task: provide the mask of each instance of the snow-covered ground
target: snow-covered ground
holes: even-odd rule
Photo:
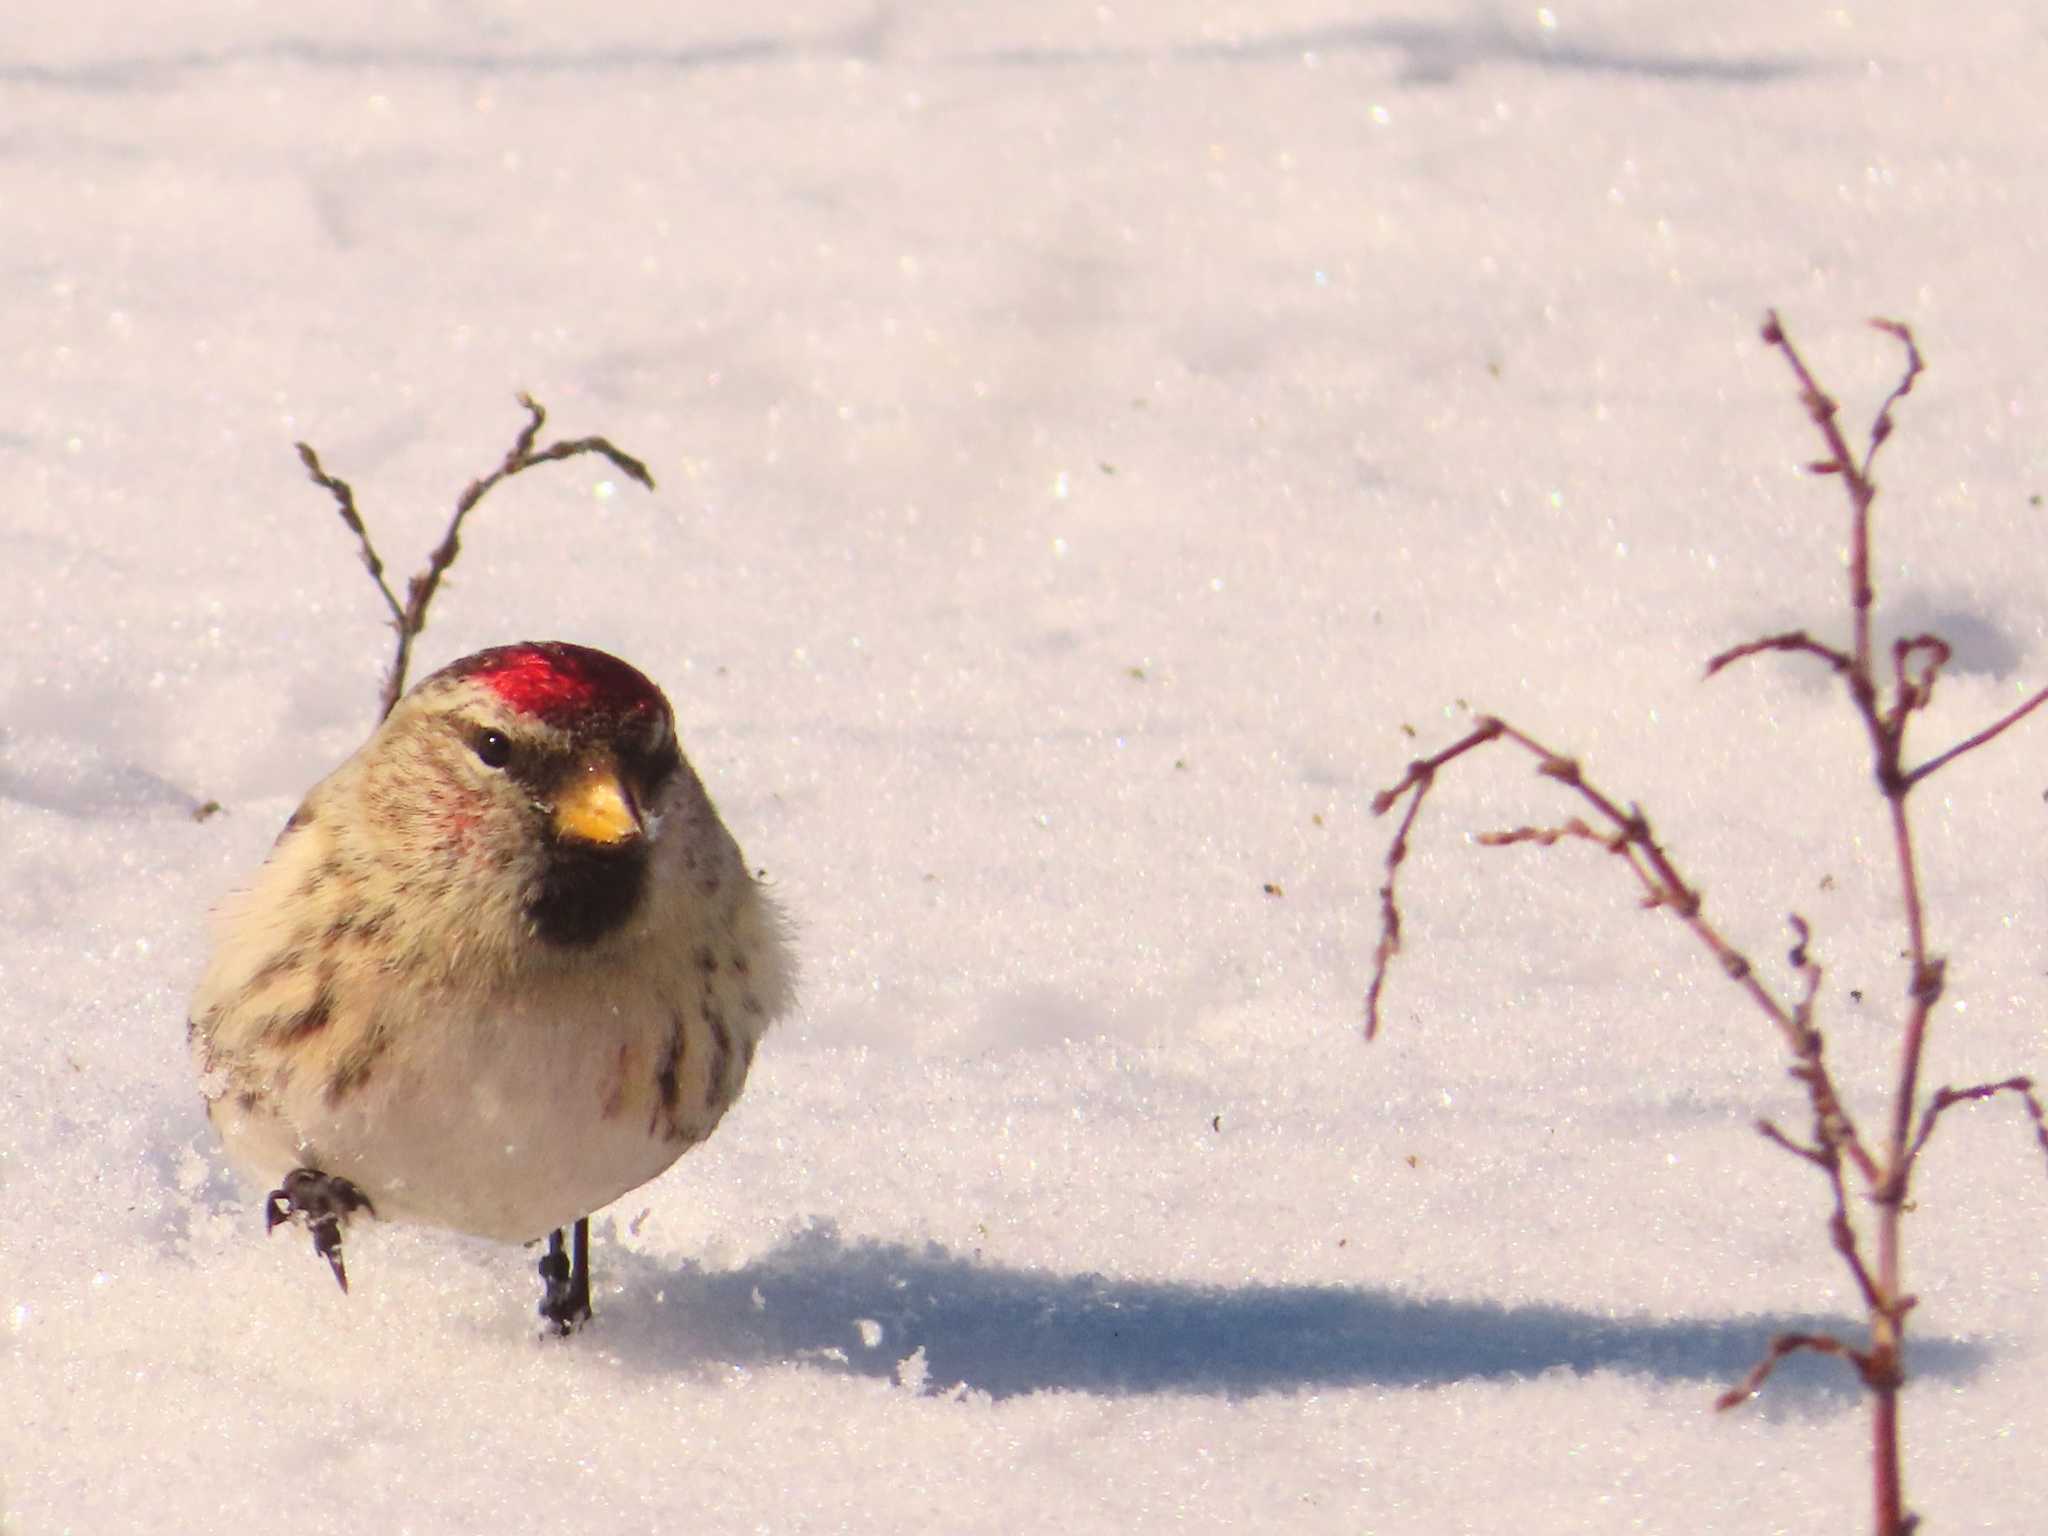
[[[1903,988],[1884,830],[1848,713],[1810,669],[1769,661],[1703,686],[1705,656],[1768,628],[1841,625],[1843,510],[1757,321],[1775,303],[1860,425],[1897,371],[1868,314],[1911,320],[1932,364],[1883,463],[1877,578],[1898,626],[1946,628],[1960,656],[1918,739],[1944,745],[2047,681],[2048,262],[2048,22],[2027,5],[1249,0],[1167,3],[545,5],[524,0],[285,8],[246,0],[90,0],[19,7],[0,39],[0,541],[10,613],[0,670],[0,1527],[7,1531],[1844,1531],[1865,1525],[1864,1412],[1840,1370],[1801,1363],[1740,1414],[1709,1409],[1777,1328],[1852,1315],[1816,1178],[1749,1129],[1801,1111],[1766,1024],[1593,853],[1478,850],[1466,833],[1560,813],[1522,761],[1470,762],[1434,796],[1404,875],[1409,929],[1379,1043],[1359,1041],[1386,835],[1369,797],[1482,708],[1507,714],[1643,802],[1736,938],[1775,964],[1791,909],[1813,922],[1841,1075],[1875,1115]],[[302,437],[349,479],[396,570],[418,563],[458,490],[512,441],[518,389],[650,461],[651,497],[586,459],[523,476],[485,503],[423,643],[421,668],[518,636],[609,647],[665,683],[724,815],[800,921],[804,997],[716,1138],[598,1221],[599,1318],[568,1344],[537,1340],[533,1254],[406,1229],[358,1234],[348,1298],[222,1165],[181,1039],[210,907],[253,868],[299,795],[367,732],[389,641],[347,536],[291,451]],[[1945,1121],[1908,1232],[1919,1344],[1907,1409],[1909,1495],[1939,1530],[2035,1532],[2048,1501],[2048,1178],[2014,1103]],[[2042,726],[1947,773],[1920,798],[1936,945],[1952,962],[1929,1071],[1938,1083],[2045,1068]]]

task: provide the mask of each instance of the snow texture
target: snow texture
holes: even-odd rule
[[[1943,746],[2047,680],[2044,23],[2025,5],[1260,0],[560,7],[521,0],[282,8],[249,0],[85,0],[17,8],[0,38],[0,484],[10,624],[0,668],[0,1401],[0,1530],[57,1531],[1844,1532],[1867,1524],[1866,1413],[1838,1366],[1801,1360],[1739,1414],[1709,1409],[1778,1328],[1853,1320],[1817,1178],[1751,1132],[1757,1114],[1802,1122],[1774,1037],[1673,924],[1637,912],[1621,871],[1586,849],[1483,851],[1468,834],[1565,810],[1519,759],[1471,761],[1431,800],[1405,873],[1408,929],[1378,1044],[1358,1039],[1388,833],[1369,798],[1482,709],[1509,715],[1645,805],[1730,932],[1781,980],[1788,910],[1813,923],[1834,1059],[1866,1114],[1883,1103],[1903,985],[1888,843],[1853,722],[1813,668],[1770,658],[1703,685],[1700,663],[1724,644],[1802,622],[1841,635],[1845,518],[1758,319],[1774,303],[1859,425],[1897,373],[1874,313],[1912,321],[1931,363],[1882,465],[1877,571],[1889,632],[1939,625],[1960,653],[1917,739]],[[181,1040],[211,907],[253,869],[298,796],[366,734],[389,645],[380,606],[294,440],[349,479],[397,575],[424,557],[457,491],[510,445],[525,388],[568,436],[601,431],[654,468],[652,496],[585,459],[503,485],[475,516],[417,666],[523,636],[604,646],[663,681],[725,817],[800,922],[803,998],[715,1139],[597,1220],[598,1320],[566,1344],[538,1338],[533,1252],[375,1226],[351,1239],[351,1296],[223,1168]],[[1906,1255],[1920,1304],[1906,1412],[1909,1498],[1943,1531],[2035,1532],[2048,1501],[2048,1178],[2014,1102],[1951,1115],[1924,1164]],[[1950,771],[1919,796],[1935,947],[1951,958],[1929,1081],[1964,1083],[2043,1067],[2043,737],[2036,727]]]

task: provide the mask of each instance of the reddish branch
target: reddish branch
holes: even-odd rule
[[[1930,1137],[1940,1116],[1950,1109],[1959,1105],[1983,1101],[2002,1094],[2010,1094],[2019,1098],[2033,1126],[2044,1155],[2048,1155],[2048,1118],[2044,1118],[2044,1108],[2030,1077],[2016,1076],[1998,1082],[1982,1084],[1960,1089],[1949,1087],[1940,1088],[1930,1097],[1908,1155],[1916,1157]]]
[[[1382,814],[1412,784],[1415,794],[1397,829],[1386,856],[1386,881],[1381,890],[1382,933],[1376,952],[1375,968],[1366,999],[1366,1039],[1376,1036],[1379,1017],[1379,1002],[1388,966],[1401,944],[1401,916],[1394,891],[1399,866],[1406,857],[1409,837],[1428,790],[1438,770],[1465,753],[1496,739],[1502,728],[1498,722],[1488,718],[1464,738],[1430,758],[1413,761],[1401,785],[1374,798],[1374,815]]]
[[[460,554],[460,533],[464,520],[489,491],[501,481],[541,464],[591,453],[606,458],[627,477],[652,490],[655,483],[643,462],[598,436],[556,441],[543,447],[534,446],[547,416],[542,406],[524,393],[518,397],[529,418],[499,466],[470,484],[459,497],[440,542],[421,571],[409,579],[406,598],[401,602],[385,578],[385,568],[356,506],[352,486],[326,472],[313,448],[303,441],[294,445],[312,480],[330,492],[342,520],[358,541],[361,559],[390,612],[396,639],[395,653],[380,695],[380,717],[388,714],[404,691],[413,642],[426,626],[428,610],[444,576]]]
[[[1869,686],[1870,614],[1875,595],[1870,582],[1869,508],[1877,492],[1869,473],[1878,453],[1893,431],[1892,409],[1909,394],[1924,366],[1909,329],[1896,321],[1874,320],[1872,325],[1899,340],[1906,353],[1906,365],[1900,381],[1882,403],[1870,429],[1866,450],[1860,462],[1851,452],[1839,426],[1837,403],[1824,392],[1784,331],[1776,310],[1768,311],[1761,332],[1763,342],[1780,350],[1799,383],[1802,401],[1826,445],[1828,455],[1807,465],[1812,474],[1841,474],[1852,506],[1850,596],[1855,638],[1853,652],[1866,690]]]
[[[1956,759],[1986,744],[2023,719],[2048,700],[2048,688],[2043,688],[2013,710],[1990,725],[1911,770],[1907,776],[1909,787],[1930,776]]]
[[[1756,1395],[1764,1383],[1786,1357],[1804,1350],[1848,1359],[1862,1372],[1864,1361],[1859,1353],[1832,1334],[1786,1333],[1773,1338],[1765,1354],[1740,1382],[1717,1398],[1715,1405],[1718,1410],[1727,1410],[1740,1405]]]
[[[1594,813],[1552,826],[1526,826],[1480,835],[1484,846],[1586,842],[1623,862],[1645,894],[1645,907],[1668,911],[1692,933],[1784,1039],[1813,1118],[1809,1140],[1800,1141],[1765,1119],[1756,1128],[1769,1142],[1821,1171],[1829,1187],[1829,1238],[1864,1304],[1871,1337],[1860,1349],[1831,1334],[1796,1333],[1779,1336],[1744,1380],[1719,1400],[1727,1408],[1752,1396],[1785,1357],[1802,1350],[1832,1355],[1849,1362],[1873,1397],[1873,1499],[1880,1536],[1902,1536],[1914,1526],[1901,1490],[1898,1414],[1904,1327],[1915,1300],[1903,1286],[1900,1242],[1912,1171],[1942,1116],[1951,1108],[2004,1095],[2019,1098],[2047,1155],[2048,1117],[2029,1077],[1938,1090],[1923,1103],[1919,1084],[1931,1015],[1944,990],[1945,961],[1930,951],[1907,797],[1923,780],[1993,740],[2048,701],[2047,687],[1975,734],[1910,768],[1904,762],[1908,722],[1929,704],[1951,649],[1938,635],[1918,634],[1894,642],[1888,679],[1880,680],[1872,649],[1871,508],[1878,491],[1871,468],[1893,429],[1893,410],[1913,389],[1924,365],[1910,331],[1892,320],[1871,322],[1905,349],[1905,369],[1872,420],[1864,452],[1853,454],[1840,428],[1837,404],[1820,386],[1773,311],[1761,334],[1790,367],[1826,453],[1807,467],[1815,474],[1839,476],[1852,510],[1848,594],[1853,643],[1845,651],[1800,629],[1761,637],[1724,650],[1706,664],[1709,677],[1738,661],[1776,652],[1822,660],[1841,679],[1870,741],[1874,779],[1891,821],[1907,941],[1907,1001],[1887,1133],[1881,1141],[1866,1139],[1837,1091],[1813,1015],[1823,978],[1804,919],[1790,916],[1795,942],[1787,957],[1799,988],[1789,1002],[1759,978],[1755,965],[1704,914],[1702,898],[1657,840],[1646,813],[1588,781],[1578,763],[1497,717],[1482,717],[1468,734],[1435,755],[1414,760],[1400,780],[1373,799],[1375,815],[1407,802],[1388,854],[1381,896],[1382,931],[1365,1005],[1365,1035],[1376,1035],[1387,971],[1402,942],[1397,877],[1413,827],[1441,769],[1481,747],[1504,742],[1534,757],[1538,773],[1564,786]],[[1869,1237],[1857,1222],[1848,1183],[1874,1208]]]

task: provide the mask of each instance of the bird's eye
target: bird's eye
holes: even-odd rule
[[[503,768],[509,763],[513,754],[511,740],[503,733],[496,730],[485,730],[476,736],[473,746],[477,756],[486,766],[495,769]]]

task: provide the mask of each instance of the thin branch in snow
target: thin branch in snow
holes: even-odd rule
[[[1905,740],[1910,720],[1928,706],[1952,648],[1937,634],[1914,634],[1893,642],[1888,676],[1881,679],[1872,646],[1872,468],[1894,429],[1894,410],[1912,390],[1925,366],[1909,328],[1892,320],[1871,322],[1906,352],[1902,375],[1877,409],[1861,456],[1851,450],[1838,411],[1773,312],[1766,317],[1761,339],[1785,358],[1824,451],[1807,469],[1839,479],[1850,507],[1847,605],[1854,639],[1846,650],[1796,628],[1736,644],[1707,661],[1709,678],[1737,661],[1775,652],[1817,658],[1840,679],[1869,742],[1874,783],[1890,822],[1905,940],[1905,1001],[1894,1085],[1883,1135],[1865,1135],[1840,1097],[1815,1015],[1824,977],[1805,918],[1791,914],[1793,942],[1786,958],[1799,987],[1789,1001],[1763,982],[1751,960],[1705,915],[1703,899],[1656,837],[1646,812],[1589,781],[1578,762],[1493,716],[1439,754],[1412,761],[1402,779],[1373,798],[1375,815],[1408,801],[1385,865],[1381,931],[1366,1008],[1366,1035],[1375,1034],[1388,965],[1401,946],[1401,916],[1395,878],[1420,809],[1441,768],[1483,746],[1504,742],[1535,757],[1537,773],[1569,789],[1593,814],[1479,835],[1479,843],[1496,848],[1587,842],[1625,863],[1650,908],[1668,911],[1684,925],[1779,1032],[1791,1059],[1788,1072],[1804,1091],[1813,1122],[1808,1139],[1797,1139],[1766,1118],[1755,1123],[1764,1139],[1822,1173],[1829,1190],[1828,1237],[1864,1305],[1870,1342],[1858,1349],[1829,1334],[1782,1334],[1742,1383],[1719,1400],[1724,1409],[1753,1395],[1785,1356],[1807,1350],[1847,1359],[1872,1397],[1872,1500],[1879,1536],[1904,1536],[1918,1522],[1903,1503],[1898,1409],[1906,1320],[1915,1304],[1902,1276],[1902,1227],[1914,1164],[1948,1109],[2004,1095],[2020,1099],[2047,1154],[2048,1117],[2029,1077],[1937,1090],[1922,1106],[1919,1080],[1930,1024],[1945,987],[1946,960],[1931,949],[1907,801],[1918,782],[1998,737],[2048,701],[2048,688],[2034,694],[1992,724],[1910,770],[1905,765]]]
[[[1376,1036],[1380,1017],[1380,1000],[1389,964],[1401,945],[1401,918],[1396,889],[1399,866],[1406,857],[1409,836],[1438,770],[1458,757],[1497,738],[1502,728],[1499,721],[1484,718],[1468,735],[1433,756],[1411,762],[1400,783],[1374,797],[1373,812],[1379,816],[1405,795],[1410,800],[1385,857],[1386,879],[1380,890],[1382,929],[1375,956],[1375,964],[1365,1003],[1365,1036],[1369,1040]]]
[[[1908,1153],[1909,1158],[1916,1158],[1929,1140],[1941,1116],[1958,1105],[1983,1101],[2002,1094],[2011,1094],[2021,1100],[2044,1154],[2048,1156],[2048,1124],[2041,1099],[2037,1096],[2032,1079],[2025,1076],[2015,1076],[2000,1081],[1980,1084],[1965,1088],[1943,1087],[1931,1095]]]
[[[1735,646],[1710,658],[1705,669],[1705,676],[1712,677],[1735,661],[1771,652],[1790,652],[1811,654],[1825,660],[1836,673],[1845,673],[1852,669],[1853,661],[1847,654],[1814,639],[1803,630],[1772,635]]]
[[[469,514],[499,482],[539,465],[592,453],[607,459],[628,478],[652,490],[655,482],[644,463],[599,435],[559,441],[535,448],[547,412],[528,394],[517,396],[529,416],[498,467],[471,482],[459,497],[441,539],[423,568],[408,581],[406,598],[402,603],[384,577],[384,563],[373,545],[348,482],[327,473],[313,448],[303,441],[295,446],[312,480],[330,492],[342,520],[358,540],[361,558],[391,613],[396,638],[394,655],[380,694],[380,717],[388,715],[405,690],[413,642],[425,629],[430,606],[444,576],[459,556],[461,527]]]
[[[371,539],[355,504],[353,489],[348,482],[326,473],[313,447],[302,441],[294,445],[312,480],[329,491],[336,503],[340,518],[357,539],[361,560],[392,614],[394,623],[403,625],[404,608],[384,577],[384,564]]]
[[[1812,1352],[1848,1359],[1861,1371],[1864,1364],[1862,1357],[1839,1338],[1829,1334],[1788,1333],[1779,1335],[1772,1340],[1766,1353],[1738,1384],[1722,1394],[1715,1402],[1717,1411],[1726,1411],[1739,1406],[1756,1396],[1764,1383],[1783,1360],[1795,1353]]]

